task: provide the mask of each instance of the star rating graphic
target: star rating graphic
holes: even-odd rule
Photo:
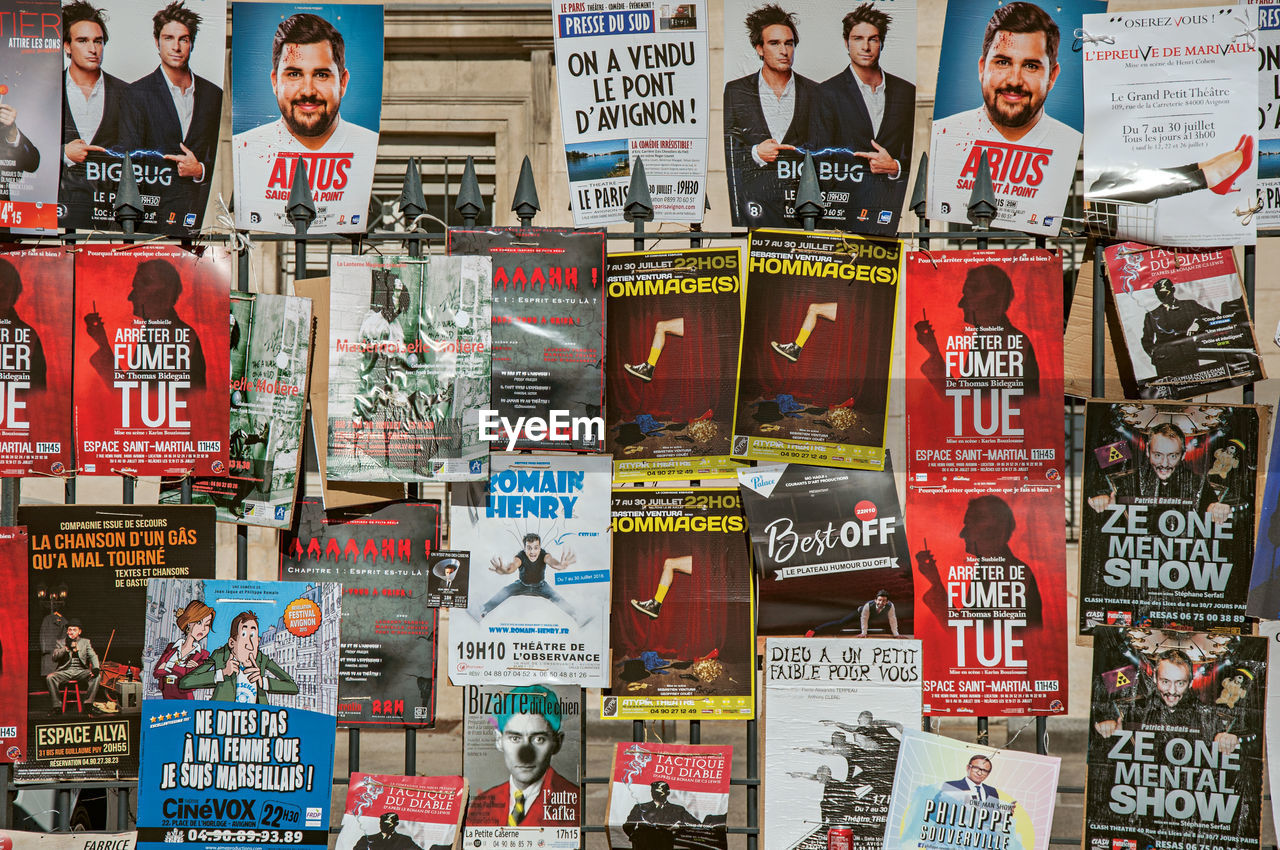
[[[163,722],[175,719],[185,719],[188,715],[186,709],[178,712],[174,712],[157,716],[153,715],[150,719],[151,723]]]

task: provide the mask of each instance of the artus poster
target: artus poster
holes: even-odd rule
[[[0,3],[0,19],[5,22],[0,31],[0,67],[7,69],[0,87],[0,227],[54,233],[57,228],[57,191],[60,163],[59,154],[61,123],[57,113],[46,107],[59,99],[60,54],[62,50],[62,18],[59,0],[5,0]]]
[[[0,573],[4,578],[0,583],[0,606],[8,613],[0,623],[0,762],[22,761],[28,744],[27,672],[23,663],[28,657],[29,636],[28,621],[28,534],[25,528],[0,528]],[[7,646],[10,660],[7,666],[3,664],[4,651]]]
[[[774,10],[750,0],[729,0],[724,9],[724,53],[723,128],[726,171],[732,220],[735,227],[791,227],[797,224],[794,211],[805,154],[812,154],[825,207],[820,227],[886,235],[896,234],[906,192],[912,183],[916,79],[916,0],[882,0],[839,6],[817,0],[796,0]],[[793,100],[791,111],[772,109],[779,100]]]
[[[29,572],[27,683],[22,692],[27,694],[28,738],[25,761],[14,770],[19,782],[100,781],[137,776],[141,687],[130,684],[142,680],[148,581],[159,577],[213,578],[215,566],[215,521],[213,508],[202,506],[56,506],[20,506],[17,521],[28,528]]]
[[[299,500],[292,528],[280,537],[280,580],[340,582],[343,586],[341,644],[338,656],[338,715],[341,726],[382,728],[433,725],[435,713],[438,611],[426,606],[429,555],[440,546],[440,503],[435,501],[406,501],[374,506],[325,510],[321,499],[310,497]]]
[[[1085,846],[1198,846],[1238,850],[1259,847],[1262,810],[1263,733],[1267,691],[1267,638],[1143,628],[1101,627],[1094,630],[1093,702],[1090,720],[1084,832]]]
[[[760,635],[912,634],[916,630],[911,561],[891,464],[879,472],[785,464],[764,465],[739,471],[739,482],[759,582],[757,628]]]
[[[615,457],[615,478],[618,482],[734,477],[739,464],[729,458],[741,323],[741,252],[737,247],[609,254],[608,263],[607,419],[606,447]]]
[[[879,850],[883,844],[898,753],[904,729],[919,728],[921,721],[921,642],[917,640],[817,638],[807,639],[769,638],[764,645],[764,681],[766,708],[764,850],[825,850],[833,826],[852,830],[850,850]]]
[[[1131,242],[1106,246],[1107,274],[1126,349],[1141,398],[1180,398],[1253,383],[1265,378],[1233,252],[1229,248],[1211,251],[1177,251]]]
[[[979,487],[954,486],[907,489],[907,515],[913,518],[908,530],[916,569],[916,635],[931,648],[924,661],[924,711],[929,714],[1012,715],[1067,713],[1068,689],[1066,589],[1066,551],[1061,525],[1065,509],[1063,486],[1053,483],[992,482]]]
[[[906,341],[907,447],[910,486],[981,477],[1061,483],[1065,461],[1061,404],[1063,351],[1062,256],[1039,250],[1015,251],[975,251],[908,254],[906,311],[913,328]]]
[[[561,119],[575,227],[624,222],[624,206],[633,170],[642,159],[656,221],[702,222],[706,190],[709,100],[708,83],[710,10],[705,0],[675,5],[660,4],[654,0],[640,0],[621,7],[590,6],[566,1],[554,6],[554,47]]]
[[[143,209],[136,230],[188,237],[200,230],[214,178],[223,103],[227,12],[224,0],[187,0],[176,8],[165,0],[105,0],[64,11],[64,77],[59,95],[62,105],[61,155],[52,150],[48,159],[62,159],[57,225],[68,229],[120,231],[114,208],[125,156],[129,154]],[[48,115],[52,97],[40,104]]]
[[[551,681],[582,687],[609,686],[610,526],[611,459],[607,456],[558,457],[494,455],[488,483],[452,488],[450,515],[450,546],[472,554],[467,608],[450,612],[448,667],[453,685]]]
[[[384,845],[406,850],[455,850],[461,838],[461,824],[468,798],[468,784],[462,776],[419,776],[381,775],[353,772],[351,776],[340,830],[336,839],[335,850],[373,850]]]
[[[886,463],[885,438],[892,350],[902,251],[901,241],[795,231],[756,230],[751,233],[732,456],[750,460],[810,463],[855,468],[883,469]]]
[[[1280,509],[1280,466],[1273,460],[1268,464],[1264,491],[1261,503],[1252,569],[1246,614],[1251,617],[1280,620]],[[1280,459],[1280,451],[1276,448],[1280,437],[1280,429],[1272,426],[1270,458]]]
[[[235,94],[232,112],[236,228],[294,234],[287,210],[295,171],[301,161],[317,214],[309,226],[309,233],[364,233],[377,154],[383,82],[383,5],[273,2],[233,2],[234,27],[231,50],[232,83]]]
[[[1254,32],[1259,21],[1256,6],[1234,5],[1217,8],[1162,9],[1159,14],[1126,12],[1085,15],[1083,27],[1093,38],[1083,49],[1088,134],[1084,146],[1085,219],[1091,232],[1110,239],[1186,247],[1255,244],[1259,117],[1238,105],[1258,103],[1259,53]]]
[[[343,586],[336,582],[157,579],[147,589],[146,642],[141,658],[145,673],[143,695],[148,700],[206,700],[277,705],[334,715],[338,696],[337,660]]]
[[[471,799],[466,814],[464,838],[466,846],[480,850],[544,847],[553,850],[573,850],[579,846],[579,826],[585,806],[580,785],[579,755],[584,744],[583,691],[578,685],[467,686],[463,692],[463,771],[470,788]]]
[[[1097,400],[1086,403],[1085,425],[1079,623],[1082,635],[1101,625],[1127,625],[1227,631],[1243,627],[1254,549],[1255,505],[1262,408],[1242,405]]]
[[[169,245],[145,244],[123,251],[108,247],[85,247],[76,253],[75,277],[94,285],[77,287],[75,306],[77,322],[74,368],[76,463],[82,473],[103,474],[126,468],[139,475],[224,474],[228,464],[229,324],[231,261],[227,250],[209,247],[200,255]]]
[[[417,257],[367,256],[332,257],[329,311],[329,391],[326,474],[331,480],[372,481],[483,480],[488,448],[479,435],[479,416],[490,397],[490,261],[482,257]]]
[[[612,498],[613,572],[610,636],[611,688],[601,696],[603,718],[660,719],[713,717],[746,720],[754,717],[754,646],[752,620],[751,562],[740,498],[737,487],[702,487],[690,489],[614,489]]]
[[[138,785],[137,817],[139,850],[211,850],[233,844],[267,848],[322,850],[328,846],[329,803],[332,789],[335,725],[333,716],[299,708],[285,708],[264,704],[232,704],[199,700],[147,700],[143,705],[144,758]]]
[[[642,850],[675,845],[724,850],[728,845],[727,818],[730,802],[730,785],[733,759],[731,746],[689,745],[622,741],[615,744],[607,809],[607,837],[612,850]]]
[[[72,382],[71,357],[59,356],[73,330],[73,271],[74,255],[60,248],[36,248],[19,250],[14,246],[0,246],[0,384],[0,475],[18,477],[40,474],[62,474],[72,467]]]
[[[1048,850],[1061,762],[1060,758],[978,745],[907,728],[903,734],[883,849],[888,850],[965,850],[976,847],[1002,847],[1011,850]]]
[[[1072,41],[1085,14],[1106,10],[1104,0],[1068,0],[1056,3],[967,0],[947,4],[938,71],[929,157],[928,218],[969,226],[968,203],[983,156],[987,158],[997,206],[992,226],[1055,237],[1059,232],[1065,205],[1074,183],[1084,121],[1080,55]]]
[[[302,445],[311,358],[312,310],[310,299],[270,294],[232,292],[231,299],[230,355],[231,365],[229,468],[226,477],[196,478],[192,483],[192,501],[197,504],[212,504],[217,508],[219,521],[286,529],[290,520],[302,462]],[[161,485],[161,502],[178,504],[182,497],[182,479],[164,481]]]
[[[480,427],[500,449],[598,452],[604,449],[603,420],[588,422],[600,416],[604,398],[605,303],[604,299],[605,241],[602,232],[582,232],[537,228],[493,228],[481,231],[449,229],[447,247],[450,254],[492,256],[492,397]],[[523,428],[540,420],[549,435],[537,439]]]

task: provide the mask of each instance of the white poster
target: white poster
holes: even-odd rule
[[[564,457],[493,455],[488,482],[454,487],[450,513],[451,547],[472,553],[468,608],[452,610],[449,641],[449,676],[454,685],[550,682],[588,687],[609,687],[608,650],[611,562],[610,523],[611,457],[606,455]]]
[[[765,850],[827,850],[827,833],[832,826],[852,828],[851,850],[879,850],[882,845],[899,746],[905,730],[921,727],[921,641],[902,639],[806,638],[768,638],[765,653]]]
[[[1084,178],[1086,219],[1092,231],[1103,237],[1170,246],[1189,246],[1254,244],[1256,240],[1257,120],[1254,109],[1258,91],[1257,9],[1249,5],[1086,15],[1083,28],[1091,38],[1084,46],[1086,125]]]
[[[616,0],[606,3],[558,2],[555,6],[555,47],[561,118],[575,227],[623,222],[623,208],[636,159],[642,159],[657,221],[702,222],[704,207],[709,116],[707,6],[703,0],[686,3],[660,3],[656,0]]]

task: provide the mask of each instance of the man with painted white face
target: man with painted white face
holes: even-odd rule
[[[500,710],[492,714],[496,749],[501,753],[509,774],[508,780],[477,795],[468,806],[467,823],[473,826],[533,827],[538,826],[578,826],[579,788],[571,781],[559,775],[550,764],[564,744],[563,713],[556,693],[541,685],[515,687],[499,697]]]
[[[186,690],[207,687],[213,687],[212,700],[219,701],[264,704],[270,704],[269,694],[289,695],[299,693],[299,687],[290,675],[275,662],[259,650],[259,629],[257,616],[251,611],[243,611],[232,620],[228,642],[212,652],[208,660],[178,682],[179,687]]]
[[[278,120],[238,134],[232,139],[236,158],[236,198],[248,204],[249,223],[273,230],[273,225],[285,224],[285,207],[296,161],[301,157],[317,207],[322,211],[328,205],[365,211],[367,197],[354,198],[354,190],[371,185],[378,140],[378,133],[341,119],[340,108],[352,75],[346,64],[346,47],[343,35],[327,20],[312,13],[298,13],[281,22],[273,38],[271,84],[281,116]],[[347,215],[335,223],[346,224]]]

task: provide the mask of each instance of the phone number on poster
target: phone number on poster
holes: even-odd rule
[[[187,840],[191,842],[235,843],[298,844],[303,842],[303,831],[258,830],[246,829],[233,830],[221,829],[187,829]]]

